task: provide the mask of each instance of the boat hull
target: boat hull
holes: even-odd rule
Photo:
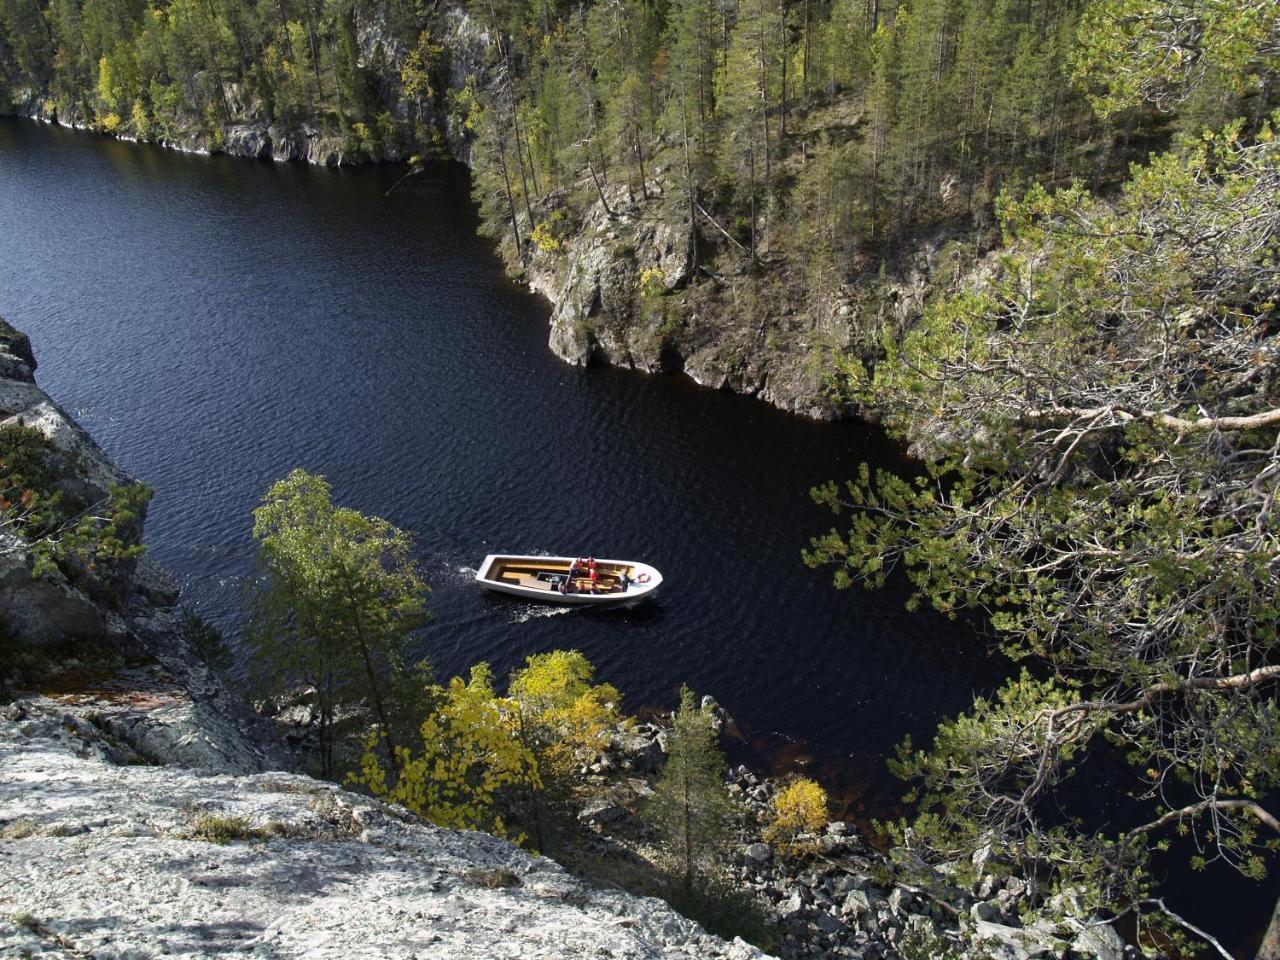
[[[488,590],[537,602],[575,606],[606,606],[630,603],[651,595],[662,583],[662,575],[650,565],[634,561],[600,559],[596,561],[601,579],[595,584],[597,592],[590,592],[590,584],[585,574],[571,576],[575,587],[574,592],[561,592],[560,585],[573,572],[576,558],[567,557],[505,555],[487,555],[479,568],[475,580]],[[632,582],[624,588],[618,575],[626,571]]]

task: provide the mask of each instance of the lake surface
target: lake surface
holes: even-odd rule
[[[832,524],[806,493],[815,484],[852,475],[861,462],[906,469],[900,453],[868,426],[809,423],[751,399],[699,388],[686,379],[565,366],[547,348],[549,305],[507,279],[488,241],[478,237],[465,169],[436,170],[385,196],[402,171],[392,167],[339,171],[190,156],[0,117],[0,314],[32,337],[41,385],[84,424],[121,465],[156,489],[146,532],[153,555],[180,579],[185,602],[234,637],[253,551],[251,511],[269,484],[298,466],[327,476],[338,502],[381,515],[412,533],[433,593],[420,647],[443,677],[486,659],[500,676],[533,652],[582,649],[632,709],[673,707],[681,682],[715,696],[736,719],[744,738],[735,753],[760,765],[813,771],[846,800],[849,814],[891,813],[899,790],[883,761],[904,734],[925,739],[941,719],[997,685],[1007,669],[969,629],[930,613],[906,613],[902,589],[838,592],[799,560],[809,538]],[[586,554],[643,559],[662,569],[666,582],[654,601],[629,612],[565,611],[483,594],[470,579],[486,552]]]

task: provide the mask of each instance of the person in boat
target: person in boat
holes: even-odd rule
[[[623,592],[627,591],[633,582],[633,581],[625,568],[619,575],[619,583]]]
[[[588,570],[588,574],[590,582],[591,592],[595,593],[599,592],[599,574],[593,559],[589,564]]]

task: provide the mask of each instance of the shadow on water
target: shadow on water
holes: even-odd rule
[[[328,170],[179,154],[0,118],[0,313],[33,337],[43,387],[82,420],[117,461],[156,488],[147,533],[153,554],[181,579],[185,601],[234,638],[240,622],[240,590],[252,558],[251,510],[269,484],[297,466],[326,475],[339,502],[381,515],[411,532],[433,592],[421,651],[445,677],[484,659],[502,676],[532,652],[578,648],[626,695],[628,708],[672,708],[681,682],[716,697],[736,718],[745,740],[733,750],[771,769],[817,771],[859,818],[893,814],[901,791],[883,762],[904,735],[926,740],[940,720],[998,685],[1008,668],[967,625],[926,612],[908,613],[901,583],[876,592],[839,591],[800,563],[801,550],[832,522],[807,496],[814,485],[852,475],[861,463],[902,470],[904,455],[872,426],[807,422],[747,398],[701,389],[685,378],[565,366],[547,350],[548,307],[506,277],[478,226],[465,169],[449,167],[386,194],[400,168]],[[638,610],[549,613],[483,595],[472,578],[486,552],[619,555],[654,563],[667,579],[656,602]]]

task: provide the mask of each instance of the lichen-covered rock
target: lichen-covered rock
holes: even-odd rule
[[[325,958],[585,958],[753,960],[764,955],[740,941],[730,944],[709,935],[659,901],[586,886],[553,863],[492,837],[427,827],[400,811],[303,776],[273,773],[242,776],[201,773],[180,768],[114,764],[95,729],[70,722],[57,726],[0,718],[0,956],[72,955],[111,958],[259,956]]]

